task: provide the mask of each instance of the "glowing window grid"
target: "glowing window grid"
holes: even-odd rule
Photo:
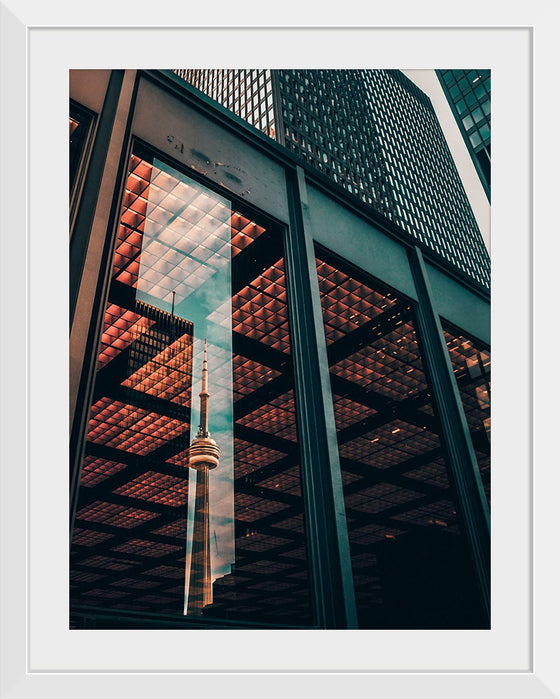
[[[92,491],[88,504],[78,509],[73,554],[74,570],[95,566],[109,586],[129,589],[119,608],[141,609],[160,608],[176,614],[182,607],[172,605],[183,597],[179,586],[151,599],[137,597],[133,591],[143,589],[150,574],[141,561],[159,556],[165,560],[162,577],[184,578],[185,509],[189,489],[185,478],[190,425],[186,420],[191,399],[192,341],[186,322],[182,333],[168,313],[152,310],[145,302],[125,303],[122,288],[133,288],[168,303],[171,297],[177,305],[208,279],[208,267],[223,264],[230,252],[219,248],[221,239],[228,244],[233,261],[267,230],[240,212],[228,212],[191,186],[134,154],[131,159],[113,263],[113,276],[99,352],[98,371],[104,382],[118,380],[118,388],[110,388],[111,397],[99,395],[92,406],[88,431],[88,449],[82,471],[82,484]],[[283,616],[262,592],[265,569],[271,586],[291,590],[293,601],[284,612],[304,619],[309,609],[301,516],[301,492],[298,461],[292,456],[296,435],[293,392],[286,380],[290,353],[282,243],[278,237],[275,261],[264,269],[257,264],[253,280],[235,290],[231,301],[233,333],[253,343],[254,353],[233,353],[234,398],[249,400],[261,388],[271,385],[269,400],[240,416],[235,429],[249,428],[251,441],[236,438],[235,468],[236,486],[236,516],[239,522],[239,541],[255,536],[260,520],[294,520],[288,540],[270,533],[259,536],[268,541],[250,550],[239,548],[234,579],[244,584],[244,596],[254,604],[238,608],[233,600],[220,602],[219,591],[228,587],[231,575],[216,583],[216,612],[231,603],[234,615],[263,610],[272,617]],[[131,566],[108,556],[86,557],[86,548],[106,552],[108,542],[115,557],[134,556],[135,577],[118,577]],[[296,585],[269,578],[283,570],[300,580]],[[72,594],[102,599],[101,587],[86,589]],[[127,537],[122,532],[141,528],[143,536]],[[282,449],[269,448],[266,435],[270,435]],[[253,559],[257,552],[268,552],[266,561]],[[252,493],[254,479],[266,482]],[[220,400],[219,386],[214,388],[213,399]],[[88,525],[106,529],[89,533]],[[180,234],[188,226],[188,240]],[[196,262],[187,267],[181,258]],[[262,433],[264,444],[254,443]],[[267,352],[275,352],[269,364]]]
[[[437,528],[457,537],[460,533],[439,435],[439,425],[430,406],[432,400],[424,372],[414,326],[414,313],[409,303],[337,268],[321,256],[317,264],[325,333],[328,345],[329,363],[355,586],[359,617],[365,619],[384,603],[376,560],[376,545],[405,536],[421,528]]]

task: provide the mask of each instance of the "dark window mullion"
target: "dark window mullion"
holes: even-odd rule
[[[287,179],[290,207],[290,226],[286,235],[286,273],[292,335],[295,381],[297,400],[305,515],[316,622],[320,628],[357,628],[352,574],[334,416],[313,243],[309,222],[306,216],[306,195],[303,171],[298,167],[295,172],[288,173]]]
[[[439,317],[434,308],[430,287],[422,254],[418,247],[410,253],[410,263],[418,295],[417,328],[442,427],[442,435],[448,456],[450,473],[456,492],[458,506],[470,551],[485,613],[490,624],[490,526],[488,506],[474,450],[458,388],[452,368]]]

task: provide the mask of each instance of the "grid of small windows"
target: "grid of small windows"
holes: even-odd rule
[[[276,137],[273,102],[271,71],[262,69],[233,70],[229,69],[178,69],[173,71],[182,78],[272,138]]]
[[[491,121],[490,106],[490,70],[443,70],[438,72],[443,80],[447,94],[451,99],[456,112],[475,152],[490,147],[490,125]]]
[[[386,216],[393,218],[395,202],[387,180],[386,166],[378,139],[372,139],[368,129],[369,109],[364,99],[360,98],[364,87],[360,71],[318,70],[277,70],[278,86],[282,101],[282,116],[285,145],[293,152],[304,159],[350,192],[358,196]]]
[[[488,287],[490,279],[489,257],[434,110],[428,100],[415,98],[419,90],[398,71],[367,71],[364,78],[369,90],[369,99],[376,128],[384,146],[391,185],[396,196],[396,223],[483,285]]]
[[[479,69],[457,70],[453,69],[436,71],[462,134],[469,149],[478,163],[488,186],[490,182],[491,140],[491,108],[490,99],[491,91],[490,86],[491,82],[490,71]]]
[[[287,147],[382,213],[412,236],[426,245],[487,288],[490,280],[489,258],[455,166],[429,99],[399,71],[373,70],[277,70],[279,89],[282,98],[285,142]]]
[[[186,70],[174,71],[187,81],[284,145],[291,151],[366,203],[487,289],[490,283],[490,266],[489,257],[435,113],[428,97],[398,70]],[[473,95],[484,93],[474,119],[479,121],[480,113],[488,117],[488,125],[481,121],[473,125],[471,135],[474,141],[489,132],[489,75],[480,79]],[[279,100],[280,124],[274,124],[274,100]],[[480,154],[486,155],[482,144]],[[454,74],[466,71],[449,71]]]

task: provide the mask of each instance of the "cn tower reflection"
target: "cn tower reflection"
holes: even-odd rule
[[[190,467],[196,470],[196,488],[194,509],[187,608],[185,614],[200,615],[205,607],[212,604],[212,589],[210,539],[209,496],[209,472],[219,465],[220,449],[208,432],[208,412],[209,398],[208,385],[207,342],[205,338],[202,372],[202,386],[200,394],[200,423],[197,435],[193,440],[188,453],[188,462]]]

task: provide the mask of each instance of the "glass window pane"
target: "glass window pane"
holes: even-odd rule
[[[116,245],[86,443],[71,556],[71,607],[76,611],[99,608],[168,617],[251,621],[262,625],[289,624],[301,627],[311,624],[291,353],[281,230],[232,207],[231,202],[144,151],[136,151],[131,159]]]
[[[445,453],[440,436],[440,425],[423,365],[412,304],[355,270],[347,271],[342,263],[320,250],[317,266],[334,408],[359,624],[360,628],[479,628],[483,623],[473,575],[458,516],[455,495],[448,476]]]
[[[471,142],[471,143],[474,148],[478,147],[481,143],[482,142],[479,133],[476,131],[469,135],[469,138]]]
[[[481,121],[484,117],[484,115],[481,108],[476,108],[473,112],[473,116],[475,123],[477,123]]]
[[[454,100],[458,98],[460,94],[459,86],[455,85],[449,89],[449,92],[451,96]]]
[[[490,127],[488,123],[483,123],[485,124],[480,125],[479,129],[480,131],[480,135],[483,141],[486,141],[490,136]]]
[[[469,108],[472,108],[477,102],[475,95],[471,92],[470,92],[466,94],[464,98],[466,103]]]
[[[482,84],[477,85],[474,91],[475,92],[475,96],[480,100],[484,99],[484,98],[488,93],[489,95],[489,82],[487,83],[487,87],[485,90],[485,86],[486,85]]]

